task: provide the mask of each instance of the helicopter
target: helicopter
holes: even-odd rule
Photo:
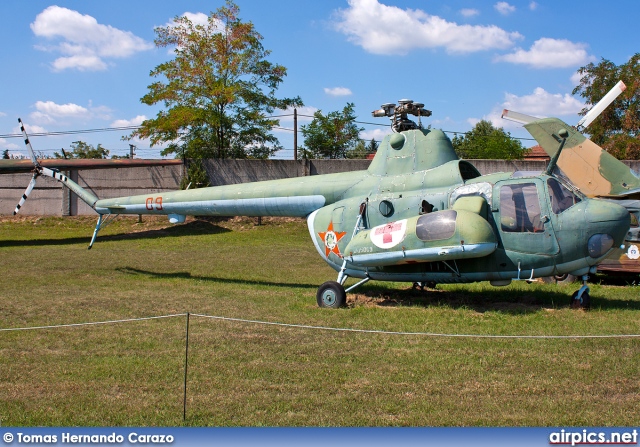
[[[619,248],[615,247],[612,251],[598,266],[598,272],[622,274],[640,274],[640,176],[627,166],[580,133],[586,129],[601,112],[627,89],[623,81],[619,81],[610,91],[581,118],[575,126],[571,126],[554,117],[546,120],[505,109],[502,114],[502,118],[520,123],[532,134],[550,157],[555,156],[557,147],[554,140],[549,138],[554,129],[566,128],[571,135],[557,160],[554,175],[570,183],[585,195],[617,203],[626,208],[630,215],[631,225],[625,237],[625,244]],[[570,274],[549,278],[551,282],[570,282],[574,279]]]
[[[572,307],[589,308],[590,300],[587,279],[598,263],[623,242],[630,223],[629,212],[619,205],[587,197],[571,184],[553,174],[556,156],[544,173],[534,175],[524,172],[483,175],[469,162],[458,158],[450,140],[442,130],[423,128],[420,118],[432,115],[422,104],[407,99],[383,105],[372,113],[374,117],[389,117],[393,133],[385,137],[367,170],[175,191],[106,199],[100,199],[58,171],[41,165],[36,158],[21,120],[20,125],[33,166],[33,176],[14,213],[24,205],[39,176],[50,177],[65,185],[99,215],[88,249],[92,247],[101,228],[117,215],[166,215],[171,224],[184,223],[187,215],[210,216],[285,216],[306,218],[310,237],[320,256],[338,273],[337,279],[325,282],[317,289],[316,300],[319,307],[338,308],[346,305],[346,294],[370,280],[408,282],[415,285],[488,281],[495,286],[509,285],[513,280],[532,281],[536,278],[568,273],[582,277],[583,285],[571,298]],[[546,129],[545,137],[556,141],[558,155],[571,135],[567,128]],[[357,279],[356,283],[345,289],[347,278]],[[417,116],[418,123],[408,117]]]

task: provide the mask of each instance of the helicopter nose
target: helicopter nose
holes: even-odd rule
[[[590,199],[588,202],[585,213],[586,220],[590,223],[609,222],[619,222],[628,228],[630,224],[629,214],[626,208],[614,203],[597,199]]]
[[[585,218],[592,230],[592,234],[588,241],[588,248],[589,256],[595,259],[604,256],[612,247],[622,244],[630,225],[630,219],[628,210],[620,205],[613,203],[595,199],[590,199],[585,211]]]

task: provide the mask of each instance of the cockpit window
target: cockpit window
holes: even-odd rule
[[[535,183],[522,183],[503,186],[500,189],[500,210],[501,230],[507,232],[544,232],[544,225],[541,219],[541,212],[537,189]]]
[[[561,213],[575,204],[581,201],[581,199],[554,178],[549,178],[547,181],[552,211],[556,214],[560,214]]]

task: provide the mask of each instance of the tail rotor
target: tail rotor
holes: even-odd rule
[[[23,206],[29,195],[35,186],[36,182],[36,179],[38,175],[37,173],[34,173],[32,178],[27,188],[21,198],[13,213],[14,216],[18,213],[21,207]]]
[[[17,215],[21,208],[34,188],[36,184],[36,180],[38,176],[42,175],[43,169],[47,169],[41,166],[36,157],[32,147],[25,129],[24,123],[18,117],[18,123],[19,121],[21,131],[23,135],[26,148],[32,161],[34,165],[33,176],[14,211],[12,215]]]

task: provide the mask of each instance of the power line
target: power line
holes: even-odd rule
[[[56,136],[71,135],[120,131],[130,131],[139,129],[143,126],[124,126],[122,127],[110,127],[89,129],[43,132],[29,133],[29,137],[39,137]],[[360,124],[386,127],[390,127],[390,124],[375,123],[360,121],[354,121],[354,123]],[[22,138],[22,133],[18,134],[0,134],[0,138],[6,139],[13,138]],[[466,132],[443,130],[444,133],[456,135],[466,135],[471,132]],[[294,129],[279,126],[275,126],[271,129],[290,132],[294,132]],[[516,137],[509,136],[509,138],[524,141],[536,141],[532,138]],[[294,114],[284,114],[282,115],[276,115],[265,117],[268,118],[274,118],[292,116]],[[301,114],[298,114],[299,117],[315,118],[313,116]]]
[[[142,126],[127,126],[123,127],[114,127],[102,128],[79,130],[58,131],[29,133],[29,137],[45,136],[49,136],[70,135],[88,133],[95,133],[112,131],[133,130],[139,129]],[[0,134],[0,138],[23,138],[22,134]]]

